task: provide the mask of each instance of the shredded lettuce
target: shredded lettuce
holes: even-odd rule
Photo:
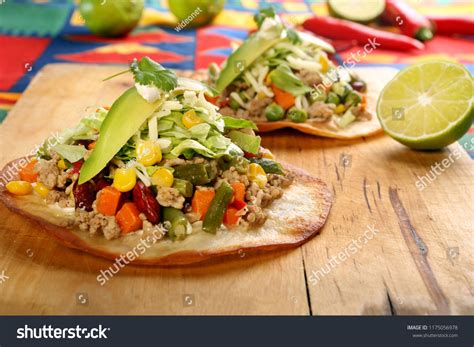
[[[170,152],[173,156],[177,157],[187,150],[193,150],[193,151],[206,157],[213,158],[217,155],[215,153],[200,143],[195,140],[189,139],[183,141],[178,145]]]
[[[71,145],[59,144],[52,147],[51,150],[55,151],[58,154],[64,159],[65,159],[71,163],[77,162],[83,158],[86,152],[87,151],[85,147],[81,145]]]

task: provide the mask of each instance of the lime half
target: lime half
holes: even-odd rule
[[[410,66],[399,72],[384,88],[379,97],[377,105],[377,115],[382,126],[386,133],[396,140],[414,149],[439,149],[452,143],[465,134],[470,127],[474,118],[473,95],[473,89],[474,81],[469,71],[462,65],[446,61],[429,61]]]
[[[358,22],[365,23],[375,20],[376,18],[380,16],[385,8],[385,0],[363,0],[365,1],[357,0],[329,0],[327,1],[329,12],[332,16]]]

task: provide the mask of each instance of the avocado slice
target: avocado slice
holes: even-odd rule
[[[225,67],[222,70],[216,82],[216,89],[218,93],[222,93],[225,88],[231,83],[245,70],[260,56],[266,51],[281,40],[281,35],[277,35],[270,39],[259,31],[245,40],[239,48],[228,57]],[[282,25],[279,29],[280,33],[284,30]]]
[[[164,99],[160,99],[151,104],[142,98],[134,86],[122,94],[112,105],[108,113],[101,126],[98,140],[94,149],[91,155],[84,163],[80,171],[79,184],[83,184],[91,179],[99,173],[134,134],[138,131],[141,126],[147,119],[164,101]]]

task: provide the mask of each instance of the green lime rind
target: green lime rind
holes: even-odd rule
[[[472,125],[474,118],[473,92],[474,81],[469,71],[463,65],[441,60],[434,60],[409,66],[398,73],[381,91],[376,107],[377,115],[382,127],[387,134],[399,142],[413,149],[426,150],[434,150],[442,148],[454,142],[463,136]],[[408,111],[404,120],[392,120],[386,109],[392,109],[392,114],[394,108],[410,110],[414,108],[423,111],[421,120],[420,112]],[[417,134],[411,136],[399,130],[403,128],[411,132],[420,127],[438,130],[430,133]],[[427,94],[429,99],[428,106],[441,116],[441,120],[431,111],[425,113],[426,107],[420,102],[421,94]],[[447,115],[431,104],[443,105],[445,110],[454,110],[459,109],[459,116],[455,113]],[[409,85],[403,83],[404,77],[418,75],[423,78],[411,80]],[[397,100],[397,95],[403,95],[403,87],[408,92],[402,100]],[[444,122],[449,124],[444,128],[439,125]],[[445,117],[454,118],[451,122],[446,121]],[[438,74],[434,73],[438,69],[442,72]],[[445,98],[436,98],[441,94]],[[432,86],[438,87],[432,91]],[[414,91],[419,93],[414,97]],[[467,105],[461,109],[460,105]],[[448,77],[445,73],[449,70]]]
[[[349,1],[351,0],[328,0],[327,2],[329,14],[334,17],[340,18],[357,22],[362,23],[367,23],[373,21],[379,17],[383,12],[385,8],[385,1],[383,0]]]

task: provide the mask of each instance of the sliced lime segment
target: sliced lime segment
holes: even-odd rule
[[[385,87],[380,94],[377,105],[377,115],[382,126],[386,133],[398,141],[412,148],[419,149],[439,149],[459,139],[470,127],[474,118],[473,93],[474,80],[469,71],[462,65],[446,61],[429,61],[410,66],[399,72]]]
[[[381,15],[385,7],[385,0],[367,0],[363,1],[357,0],[329,0],[327,1],[329,12],[332,16],[363,23],[369,22],[374,20]]]

